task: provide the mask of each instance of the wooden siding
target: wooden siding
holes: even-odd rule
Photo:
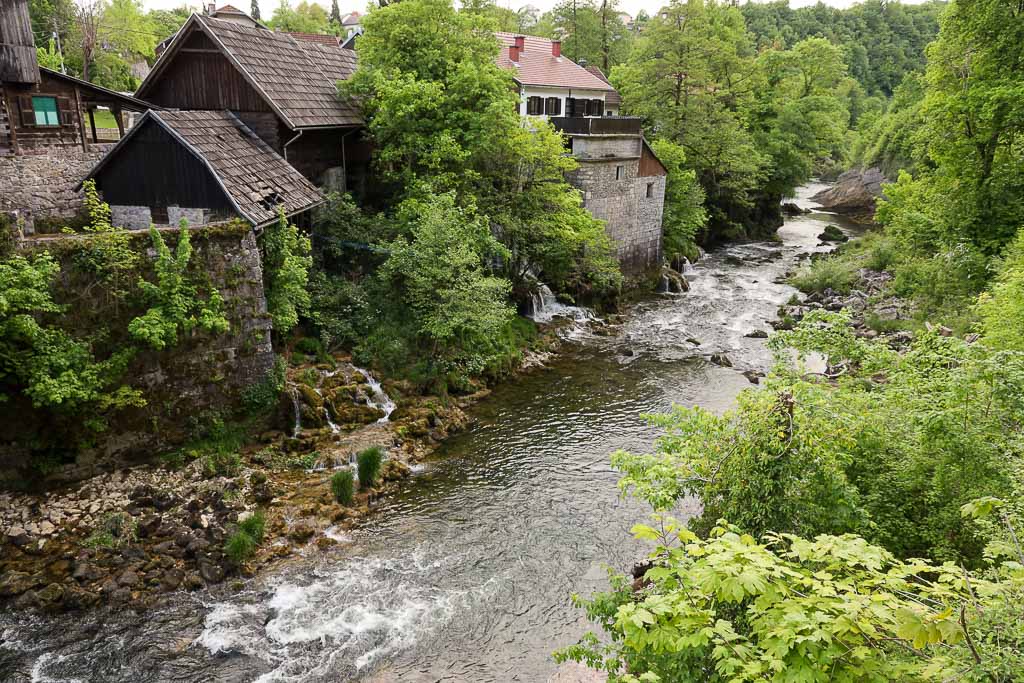
[[[664,176],[668,174],[667,170],[653,152],[645,139],[642,145],[641,159],[640,157],[638,176],[643,177],[660,176]]]
[[[229,110],[237,112],[269,112],[273,111],[258,92],[251,86],[226,56],[219,52],[207,36],[197,31],[193,31],[144,98],[148,101],[159,106],[187,110]]]
[[[35,48],[28,8],[27,0],[0,0],[0,82],[27,83],[36,83],[39,79],[39,74]]]
[[[344,131],[334,129],[321,131],[307,130],[293,143],[288,146],[285,154],[286,160],[304,176],[315,184],[320,184],[322,175],[328,168],[342,166],[345,159],[342,149]]]
[[[269,146],[280,155],[282,151],[283,140],[290,139],[294,134],[289,132],[283,125],[277,115],[269,112],[248,112],[236,111],[235,113],[244,124],[248,127]]]
[[[96,175],[97,186],[101,191],[106,202],[113,205],[164,207],[175,205],[183,207],[235,211],[225,194],[207,167],[159,125],[152,121],[145,121],[142,126]]]
[[[73,84],[50,78],[44,72],[39,83],[32,85],[22,85],[8,84],[2,89],[6,102],[12,147],[20,154],[47,147],[81,145],[82,141],[79,128],[81,120],[76,97],[76,88]],[[59,112],[60,126],[35,126],[35,116],[32,104],[32,96],[50,96],[56,98]]]

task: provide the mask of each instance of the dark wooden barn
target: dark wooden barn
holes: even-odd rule
[[[325,199],[318,189],[232,113],[225,111],[150,111],[89,173],[86,179],[93,179],[112,211],[112,223],[123,227],[141,229],[152,225],[176,225],[184,218],[192,226],[204,225],[238,216],[259,228],[277,220],[281,208],[289,216],[304,212],[322,203]]]
[[[193,14],[175,37],[135,95],[159,107],[187,110],[228,110],[313,183],[335,189],[361,192],[369,159],[370,148],[362,138],[363,120],[354,104],[339,97],[337,83],[350,77],[356,66],[355,52],[327,42],[204,16]]]

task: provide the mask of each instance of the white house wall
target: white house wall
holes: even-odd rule
[[[561,116],[566,116],[567,106],[566,100],[570,98],[583,99],[599,99],[604,102],[608,91],[561,88],[553,88],[534,86],[520,86],[520,110],[524,115],[527,110],[527,98],[536,96],[541,98],[558,97],[561,101]],[[604,110],[606,114],[610,111],[612,115],[618,115],[618,110],[611,110],[605,105]],[[535,118],[547,119],[548,115],[535,115]]]

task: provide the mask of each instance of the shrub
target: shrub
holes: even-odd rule
[[[261,381],[246,388],[242,393],[242,400],[248,410],[253,413],[263,413],[272,409],[276,404],[279,396],[285,385],[286,378],[287,364],[284,358],[278,354],[275,359],[273,367]]]
[[[352,470],[340,470],[332,475],[331,480],[331,489],[335,499],[339,504],[347,506],[352,505],[354,494],[354,479]]]
[[[208,478],[212,478],[217,476],[232,477],[237,475],[241,468],[241,458],[237,453],[231,452],[214,451],[203,457],[202,464],[203,475]]]
[[[383,452],[381,448],[377,447],[372,447],[360,452],[357,456],[357,461],[358,477],[361,489],[365,489],[372,488],[376,483],[379,476],[383,457]]]
[[[829,256],[814,260],[800,268],[791,278],[791,283],[800,290],[806,292],[822,292],[827,289],[842,293],[846,293],[850,291],[857,278],[856,268],[854,263],[840,256]]]
[[[265,535],[266,517],[262,511],[257,510],[239,524],[239,531],[248,535],[256,544],[261,543]]]
[[[299,340],[294,347],[295,351],[309,355],[316,356],[320,356],[325,352],[322,343],[318,339],[310,337],[306,337]]]
[[[250,535],[243,530],[239,529],[227,539],[224,550],[225,554],[233,565],[240,566],[255,553],[257,543]]]

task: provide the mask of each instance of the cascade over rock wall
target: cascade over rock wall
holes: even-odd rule
[[[0,483],[24,480],[26,471],[45,469],[51,480],[76,480],[106,470],[138,463],[186,441],[204,420],[241,411],[247,389],[263,382],[273,370],[274,356],[270,338],[271,324],[264,293],[261,259],[254,233],[246,224],[235,223],[190,232],[194,252],[189,266],[191,276],[206,280],[221,293],[230,330],[220,336],[196,332],[165,351],[139,350],[121,382],[142,391],[147,405],[112,413],[107,429],[93,435],[82,424],[89,415],[67,415],[35,408],[22,396],[11,396],[0,413]],[[90,285],[74,264],[88,242],[88,238],[54,237],[23,241],[21,250],[46,249],[63,265],[60,278],[54,289],[54,299],[69,306],[59,325],[79,336],[104,325],[112,337],[125,336],[128,321],[145,311],[145,305],[130,297],[119,303],[111,302],[101,286]],[[148,233],[133,233],[131,246],[141,253],[145,269],[151,273],[154,254]],[[178,230],[161,231],[171,250],[177,242]]]

